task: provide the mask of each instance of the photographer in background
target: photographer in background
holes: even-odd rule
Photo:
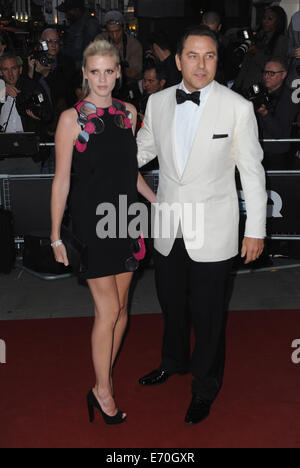
[[[241,69],[235,81],[234,89],[243,94],[248,91],[249,87],[254,84],[262,81],[262,72],[266,63],[273,57],[287,57],[288,51],[288,38],[286,34],[287,24],[287,16],[284,10],[278,6],[267,7],[264,15],[262,25],[255,38],[255,40],[247,52],[242,63]]]
[[[220,34],[222,27],[222,20],[221,16],[218,12],[212,11],[208,11],[203,14],[202,20],[202,24],[209,27],[209,29],[213,31],[217,36]]]
[[[162,65],[151,60],[147,62],[144,68],[143,78],[142,83],[143,93],[140,100],[137,105],[138,115],[138,120],[137,131],[139,130],[143,122],[146,109],[149,98],[152,94],[162,91],[165,87],[166,83],[166,71]]]
[[[47,141],[54,141],[54,137],[58,121],[61,113],[73,105],[76,99],[75,94],[76,83],[77,74],[74,61],[60,51],[60,40],[57,30],[48,28],[41,35],[40,42],[42,51],[35,52],[29,57],[28,62],[29,66],[28,71],[28,76],[40,84],[44,90],[53,108],[53,118],[47,126]],[[44,163],[45,172],[54,173],[54,168],[55,158],[54,151],[49,150],[48,161]]]
[[[55,115],[57,121],[61,112],[74,104],[73,94],[74,90],[74,84],[76,76],[76,70],[74,61],[60,51],[60,40],[57,30],[49,28],[43,31],[40,40],[41,44],[47,43],[47,50],[38,57],[30,56],[28,74],[30,78],[37,80],[45,90],[53,106],[54,110],[58,107],[59,115]],[[56,131],[54,127],[53,133]]]
[[[135,106],[140,98],[140,91],[138,81],[142,78],[143,58],[143,48],[139,41],[125,32],[125,19],[121,12],[116,10],[110,10],[104,17],[103,23],[106,31],[102,34],[96,37],[96,39],[105,39],[111,42],[118,50],[120,55],[122,75],[120,80],[117,81],[116,87],[113,93],[114,97],[131,103]]]
[[[81,73],[82,62],[84,50],[95,38],[95,36],[101,32],[100,24],[96,18],[91,16],[89,10],[85,6],[85,0],[66,0],[56,8],[60,12],[65,13],[67,19],[69,24],[64,37],[63,53],[73,59],[77,71]]]
[[[0,76],[5,81],[6,89],[6,100],[4,104],[0,104],[0,124],[2,133],[29,132],[37,133],[43,139],[46,132],[45,126],[52,118],[52,109],[46,94],[41,86],[33,80],[27,77],[22,76],[22,68],[16,55],[8,54],[0,57]],[[6,161],[1,161],[0,166],[0,171],[3,173],[17,173],[19,167],[23,174],[23,170],[27,170],[34,169],[36,173],[40,172],[40,164],[33,165],[31,158],[10,158]]]
[[[262,139],[287,139],[291,137],[293,122],[295,121],[300,109],[298,103],[292,101],[292,91],[285,83],[288,70],[288,64],[286,60],[276,56],[266,63],[263,74],[264,82],[267,92],[265,100],[260,101],[261,95],[258,99],[257,104],[254,100],[254,104],[257,109],[258,123]],[[290,163],[290,143],[264,143],[263,146],[265,153],[263,163],[266,170],[284,170],[289,169]]]
[[[289,43],[289,50],[290,66],[289,73],[287,79],[289,86],[292,86],[294,80],[300,78],[300,10],[292,16],[288,31]]]
[[[158,60],[165,70],[166,74],[166,81],[165,88],[168,88],[180,83],[182,80],[182,75],[176,66],[175,57],[171,50],[171,46],[167,36],[164,32],[160,31],[160,32],[152,34],[149,39],[149,43],[152,51],[149,51],[152,55],[154,59]]]
[[[121,59],[122,72],[128,81],[133,80],[140,80],[142,76],[143,58],[143,51],[142,46],[139,41],[125,32],[124,28],[125,20],[121,12],[113,10],[107,13],[104,18],[104,24],[108,38],[115,46],[119,50]]]
[[[218,12],[214,11],[208,11],[203,14],[202,20],[202,24],[207,27],[216,34],[218,41],[218,66],[216,75],[215,80],[221,84],[226,85],[230,79],[231,69],[228,75],[227,67],[233,68],[230,59],[230,54],[228,57],[226,49],[223,43],[223,39],[221,35],[222,25],[222,17]]]
[[[14,51],[13,45],[11,40],[8,34],[4,31],[0,31],[0,56],[1,58],[4,54],[13,53]]]

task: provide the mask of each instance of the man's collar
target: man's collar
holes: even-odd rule
[[[280,87],[273,91],[269,91],[269,94],[275,95],[280,94],[283,89],[284,85],[283,83]]]
[[[202,99],[209,91],[210,91],[213,85],[214,81],[213,81],[207,85],[207,86],[203,88],[198,90],[199,91],[200,91]],[[188,91],[184,84],[184,80],[180,83],[178,88],[184,91],[188,94],[190,94],[190,91]]]

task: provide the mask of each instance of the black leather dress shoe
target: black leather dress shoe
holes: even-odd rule
[[[196,394],[194,394],[186,415],[185,422],[190,425],[197,424],[204,420],[209,416],[210,410],[212,403],[211,401],[205,400],[200,396]]]
[[[139,380],[139,384],[145,386],[157,385],[165,383],[171,375],[166,370],[162,369],[159,368],[148,374],[140,379]]]

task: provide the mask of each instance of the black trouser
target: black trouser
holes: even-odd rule
[[[183,239],[177,239],[169,256],[165,257],[155,251],[156,283],[160,304],[164,315],[165,325],[162,352],[162,367],[172,373],[183,373],[191,369],[193,377],[192,392],[200,394],[203,399],[214,400],[222,385],[225,361],[225,334],[227,314],[228,288],[233,259],[221,262],[207,263],[199,263],[191,260],[186,250]],[[190,340],[191,322],[195,336],[195,346],[190,361]]]

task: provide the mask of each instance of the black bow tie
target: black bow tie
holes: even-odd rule
[[[188,94],[184,91],[180,89],[177,89],[176,94],[176,96],[177,104],[181,104],[187,101],[191,101],[199,106],[200,104],[200,91],[193,92],[192,94]]]

